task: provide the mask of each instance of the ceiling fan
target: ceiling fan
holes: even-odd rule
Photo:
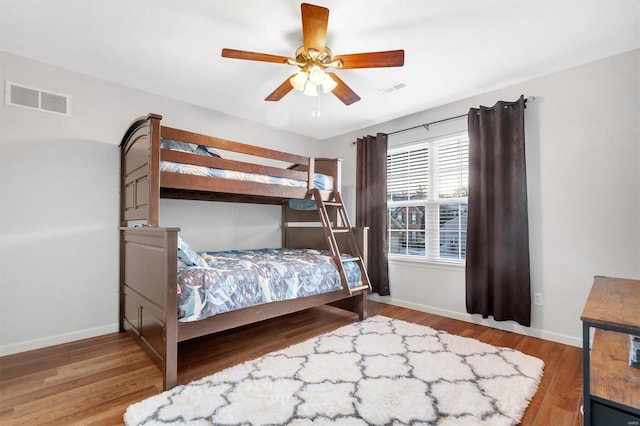
[[[329,13],[328,8],[305,3],[301,3],[303,45],[295,51],[295,58],[226,48],[222,48],[222,57],[293,65],[298,67],[299,71],[290,76],[284,82],[264,99],[268,101],[279,101],[294,88],[306,95],[317,96],[319,87],[324,93],[331,92],[346,105],[350,105],[361,98],[333,72],[325,72],[329,68],[344,69],[390,67],[404,66],[404,50],[398,50],[362,53],[333,56],[331,50],[325,44]]]

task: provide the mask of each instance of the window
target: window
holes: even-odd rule
[[[390,257],[405,257],[442,262],[460,262],[465,260],[466,240],[468,175],[468,135],[463,133],[389,149],[387,157],[387,174],[388,236]]]

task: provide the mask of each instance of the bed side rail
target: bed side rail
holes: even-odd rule
[[[260,174],[306,181],[310,189],[313,184],[314,158],[234,141],[169,127],[163,126],[161,130],[161,136],[172,140],[211,147],[218,150],[232,152],[245,155],[251,158],[248,162],[224,158],[208,157],[199,155],[168,150],[161,150],[161,156],[162,160],[212,167],[228,170]],[[289,169],[290,164],[301,164],[306,167],[305,172]],[[264,164],[269,161],[286,163],[286,167]]]
[[[178,141],[213,147],[221,150],[235,152],[248,155],[276,160],[291,163],[308,164],[309,157],[299,155],[262,147],[196,133],[179,129],[163,126],[161,133],[162,137]]]

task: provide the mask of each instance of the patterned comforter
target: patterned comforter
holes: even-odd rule
[[[178,269],[178,305],[184,312],[183,322],[199,320],[217,314],[260,304],[314,295],[342,289],[339,274],[329,252],[310,249],[261,249],[257,250],[240,250],[206,253],[201,253],[209,267],[182,267]],[[350,286],[357,286],[360,279],[360,271],[356,262],[344,262],[345,268]]]

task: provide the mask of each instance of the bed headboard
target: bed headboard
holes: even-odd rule
[[[121,226],[126,226],[128,221],[145,220],[150,224],[158,224],[158,208],[160,188],[159,183],[159,158],[154,158],[154,153],[159,156],[160,124],[162,116],[155,114],[150,114],[133,121],[130,125],[122,139],[121,145],[120,186],[121,207],[120,218]],[[155,142],[157,149],[151,149]]]

